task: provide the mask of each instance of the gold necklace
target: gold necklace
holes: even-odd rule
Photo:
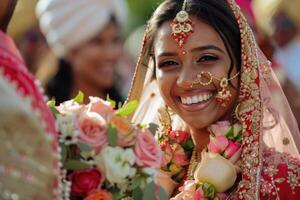
[[[192,154],[190,161],[189,168],[188,166],[187,178],[188,180],[192,180],[194,179],[194,175],[193,174],[197,165],[197,152],[196,148],[194,148]]]

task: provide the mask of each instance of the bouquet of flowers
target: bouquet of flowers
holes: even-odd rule
[[[185,177],[187,172],[187,168],[189,164],[189,160],[191,156],[194,146],[192,139],[190,134],[184,131],[170,130],[165,134],[161,134],[159,137],[159,143],[163,152],[163,158],[162,162],[161,167],[164,173],[168,174],[174,181],[178,183]]]
[[[192,172],[193,177],[186,181],[183,186],[179,188],[180,193],[171,200],[186,200],[190,199],[199,200],[211,200],[226,199],[228,190],[235,184],[239,170],[238,163],[242,150],[241,145],[242,133],[242,129],[241,125],[237,123],[232,126],[228,121],[222,121],[209,127],[210,135],[210,142],[205,150],[204,149],[201,155],[201,163],[196,162],[196,158],[190,161],[198,164]]]
[[[129,122],[127,118],[135,109],[138,103],[135,101],[130,102],[118,109],[115,109],[116,103],[108,98],[106,101],[96,97],[89,97],[90,101],[87,105],[83,104],[83,94],[80,93],[72,100],[67,101],[55,107],[55,101],[47,102],[56,118],[57,126],[59,133],[59,140],[61,151],[61,166],[62,170],[60,190],[63,199],[107,200],[116,199],[167,199],[163,189],[156,185],[156,169],[160,167],[162,159],[162,152],[153,135],[156,130],[156,126],[152,124],[148,125],[134,125]]]

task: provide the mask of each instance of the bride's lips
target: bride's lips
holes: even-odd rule
[[[215,95],[215,92],[210,91],[207,91],[203,92],[195,92],[188,94],[183,94],[179,96],[178,95],[177,101],[182,108],[187,111],[192,112],[199,111],[204,109],[212,102]]]

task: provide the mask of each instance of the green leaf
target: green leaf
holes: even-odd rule
[[[107,96],[106,101],[110,102],[113,108],[114,107],[116,106],[116,102],[114,100],[110,99],[109,94],[107,94]]]
[[[56,102],[54,99],[49,101],[48,100],[47,105],[50,109],[52,114],[55,116],[58,114],[59,114],[59,112],[56,108]]]
[[[92,147],[90,145],[80,142],[79,144],[78,142],[78,147],[79,147],[81,151],[85,152],[92,151]]]
[[[65,163],[64,167],[65,169],[70,170],[79,170],[91,168],[91,166],[89,164],[81,162],[82,161],[76,160],[69,160]]]
[[[116,114],[122,117],[124,117],[128,116],[135,111],[138,106],[138,101],[134,100],[132,101],[131,101],[126,104],[121,108],[116,111]]]
[[[118,137],[117,132],[117,130],[113,125],[109,124],[108,129],[108,141],[110,146],[115,147],[117,144]]]
[[[168,198],[168,197],[165,191],[161,186],[158,193],[159,200],[167,200]]]
[[[227,131],[225,135],[226,136],[228,137],[229,135],[233,135],[233,127],[230,127]]]
[[[136,200],[142,200],[143,194],[142,190],[138,187],[137,188],[133,190],[132,195],[133,199]]]
[[[145,188],[144,189],[143,196],[143,200],[154,200],[155,198],[155,190],[156,184],[155,186],[154,182],[150,182],[152,183],[147,184]]]
[[[118,109],[122,108],[122,102],[118,102]]]
[[[204,192],[204,196],[210,199],[213,199],[215,195],[215,189],[213,185],[209,183],[203,183],[202,188]]]
[[[61,149],[61,162],[63,165],[65,161],[67,156],[67,149],[65,148],[67,148],[64,144],[60,143],[59,145]]]
[[[84,95],[80,90],[77,95],[74,99],[74,101],[78,103],[78,104],[82,104],[84,101]]]
[[[189,151],[194,149],[194,144],[192,140],[193,139],[188,139],[185,141],[184,142],[182,145],[182,146],[184,149],[185,150]]]
[[[155,135],[157,130],[158,130],[159,126],[158,125],[154,123],[150,123],[148,127],[148,130],[154,135]]]

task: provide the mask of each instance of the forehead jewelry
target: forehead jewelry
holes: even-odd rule
[[[172,32],[172,36],[177,43],[179,47],[182,51],[182,54],[186,54],[186,52],[183,48],[183,44],[184,44],[186,40],[189,36],[191,34],[194,32],[194,23],[189,19],[189,15],[186,10],[185,12],[186,4],[187,0],[184,0],[183,5],[181,11],[178,12],[176,16],[173,20],[171,24]]]

